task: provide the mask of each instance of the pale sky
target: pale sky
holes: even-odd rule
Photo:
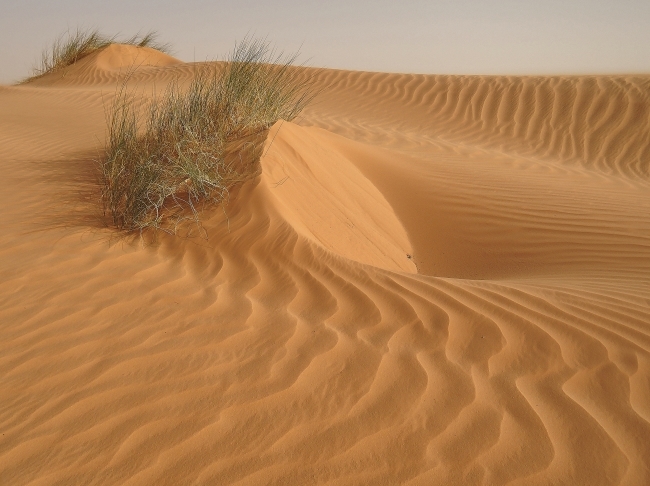
[[[153,29],[159,32],[161,40],[172,44],[175,56],[185,61],[223,58],[248,32],[266,38],[287,53],[299,49],[310,66],[377,71],[453,74],[573,74],[596,73],[650,73],[650,0],[364,0],[270,0],[266,1],[150,0],[0,0],[0,83],[9,83],[27,75],[43,49],[61,32],[78,27],[96,27],[108,35],[120,34],[126,37]]]

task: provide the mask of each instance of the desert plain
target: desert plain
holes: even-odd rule
[[[203,210],[204,235],[190,238],[162,234],[154,241],[125,237],[105,223],[97,196],[96,156],[106,141],[106,107],[128,68],[138,64],[131,80],[146,92],[174,80],[189,81],[196,66],[150,49],[114,44],[64,70],[21,85],[0,85],[0,485],[146,484],[409,485],[650,485],[650,76],[478,76],[416,75],[300,68],[313,77],[320,94],[294,122],[279,121],[268,131],[257,177],[240,185],[223,204]]]

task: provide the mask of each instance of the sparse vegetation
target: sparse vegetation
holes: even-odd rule
[[[231,186],[255,174],[265,133],[277,120],[293,120],[314,96],[311,81],[291,67],[297,56],[277,56],[266,41],[247,39],[236,46],[225,63],[205,65],[198,69],[188,88],[173,83],[164,94],[143,106],[123,85],[109,111],[107,149],[100,161],[104,208],[118,228],[129,231],[141,231],[148,227],[176,233],[182,223],[187,222],[200,226],[199,215],[202,205],[222,202],[227,197]]]
[[[96,30],[78,29],[74,31],[68,31],[59,36],[49,48],[45,49],[42,53],[40,62],[33,70],[32,76],[22,82],[26,82],[52,72],[58,71],[75,63],[85,57],[114,43],[127,44],[139,47],[149,47],[167,53],[171,50],[169,45],[157,42],[157,33],[152,31],[144,35],[136,35],[128,39],[119,40],[115,37],[107,37]]]

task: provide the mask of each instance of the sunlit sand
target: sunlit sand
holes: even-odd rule
[[[105,109],[126,70],[137,63],[131,82],[145,93],[175,80],[188,83],[196,67],[150,49],[115,44],[64,70],[19,86],[0,86],[0,484],[41,484],[408,484],[417,485],[650,484],[650,76],[511,77],[414,75],[302,69],[313,74],[321,95],[294,121],[275,123],[265,141],[260,175],[235,189],[228,201],[201,213],[205,237],[186,238],[160,234],[155,242],[124,236],[105,224],[97,194],[96,162],[105,140]]]

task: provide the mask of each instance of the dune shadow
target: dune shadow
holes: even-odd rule
[[[35,217],[36,226],[33,231],[41,231],[55,229],[83,229],[93,231],[97,231],[109,228],[111,218],[104,214],[101,198],[101,190],[96,152],[80,152],[53,159],[48,159],[31,162],[35,167],[37,176],[37,185],[43,187],[44,203],[48,209]]]

